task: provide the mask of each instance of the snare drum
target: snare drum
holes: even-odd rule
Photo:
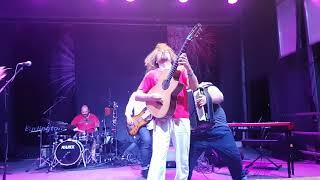
[[[54,153],[54,157],[55,159],[60,165],[65,166],[70,166],[76,164],[81,159],[84,148],[81,142],[74,140],[66,140],[57,145],[57,146]]]
[[[71,136],[69,135],[57,135],[58,142],[62,142],[67,140],[71,138]]]
[[[74,137],[74,138],[72,139],[77,140],[83,143],[84,144],[89,143],[87,142],[91,142],[95,139],[95,135],[92,133],[77,133]]]
[[[77,140],[82,142],[86,142],[90,139],[89,138],[88,134],[78,134],[76,137]]]

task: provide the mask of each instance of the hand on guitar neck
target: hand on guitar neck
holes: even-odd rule
[[[127,120],[127,124],[129,125],[133,125],[134,123],[133,119],[131,118],[133,117],[128,117],[126,118]]]
[[[194,73],[193,72],[193,71],[190,64],[188,59],[186,53],[183,53],[179,56],[178,61],[179,67],[180,65],[182,66],[186,69],[187,73],[188,74]]]

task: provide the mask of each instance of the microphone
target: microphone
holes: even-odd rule
[[[17,63],[19,64],[17,65],[26,66],[30,67],[32,64],[32,62],[30,61],[26,61],[24,62]]]

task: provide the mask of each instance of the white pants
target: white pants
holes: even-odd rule
[[[176,173],[175,180],[185,180],[188,178],[189,168],[189,162],[188,162],[190,143],[190,120],[186,118],[181,118],[179,119],[161,119],[155,121],[156,125],[153,131],[153,138],[152,157],[148,174],[148,180],[164,180],[166,171],[166,161],[168,150],[170,143],[170,137],[172,137],[174,145],[176,149]]]

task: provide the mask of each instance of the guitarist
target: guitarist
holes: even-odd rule
[[[188,102],[187,89],[195,90],[198,85],[198,81],[188,61],[186,54],[182,54],[178,59],[179,65],[177,71],[180,71],[179,82],[184,85],[182,90],[177,97],[176,107],[172,117],[167,117],[163,119],[155,119],[155,126],[153,130],[153,137],[152,156],[149,170],[148,179],[153,180],[165,180],[166,164],[166,159],[171,137],[172,136],[175,148],[176,148],[176,175],[175,179],[184,180],[188,178],[189,169],[188,162],[190,139],[190,124],[188,108]],[[164,43],[159,43],[151,53],[145,58],[145,64],[148,72],[147,72],[138,89],[136,97],[136,100],[140,101],[162,102],[163,98],[160,94],[154,93],[148,94],[149,90],[156,85],[162,71],[170,69],[177,56],[171,47]]]
[[[147,125],[140,128],[138,133],[139,139],[138,137],[134,137],[134,143],[138,144],[139,149],[141,153],[141,173],[142,177],[147,178],[148,170],[150,163],[152,152],[152,148],[151,144],[152,140],[150,130],[152,130],[153,126],[153,121],[150,121]],[[128,101],[125,112],[125,115],[127,119],[127,124],[133,124],[132,116],[136,116],[138,114],[143,111],[143,110],[146,106],[145,102],[137,101],[135,100],[136,92],[133,92]]]

